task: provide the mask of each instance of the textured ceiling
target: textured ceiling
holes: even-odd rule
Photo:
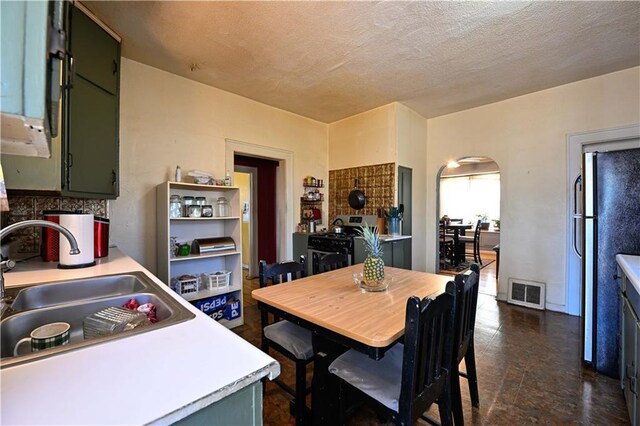
[[[122,1],[90,2],[84,4],[123,37],[123,56],[182,76],[323,122],[332,122],[397,100],[426,117],[432,117],[639,65],[640,61],[640,2],[421,2],[214,2]]]

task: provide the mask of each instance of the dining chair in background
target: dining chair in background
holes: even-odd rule
[[[455,254],[455,245],[454,238],[446,234],[446,225],[441,223],[439,230],[439,244],[440,262],[443,267],[453,266],[454,262]]]
[[[295,376],[295,389],[291,387],[278,378],[273,381],[293,397],[290,414],[295,415],[297,425],[304,424],[309,412],[306,406],[306,396],[310,391],[306,383],[306,366],[313,361],[312,332],[286,320],[274,317],[273,322],[269,322],[269,314],[265,311],[261,311],[262,339],[261,348],[267,355],[270,347],[295,362],[296,367]],[[259,261],[259,282],[260,288],[294,280],[306,276],[305,256],[301,256],[300,262],[290,261],[279,262],[268,266],[264,260]]]
[[[433,402],[437,402],[442,425],[452,425],[450,372],[453,352],[456,289],[454,282],[449,281],[445,292],[433,299],[425,298],[421,300],[414,295],[407,300],[404,340],[387,351],[382,359],[375,360],[364,354],[353,349],[349,350],[337,358],[329,367],[329,372],[339,377],[340,424],[344,424],[346,418],[348,394],[354,394],[360,399],[364,399],[378,414],[389,418],[397,425],[412,425],[419,417],[432,424],[437,424],[424,415]]]
[[[451,392],[453,415],[456,426],[464,426],[460,381],[460,376],[467,378],[472,406],[479,407],[479,399],[474,344],[474,334],[479,284],[479,268],[478,264],[472,264],[469,271],[464,274],[459,274],[455,277],[456,299],[453,357],[451,371]],[[459,371],[459,364],[465,359],[466,373]]]
[[[473,236],[459,236],[459,242],[466,244],[473,244],[473,250],[474,262],[477,263],[482,264],[480,253],[480,240],[481,224],[481,220],[479,219],[476,225]]]
[[[338,269],[349,266],[349,258],[347,254],[341,253],[330,253],[324,255],[317,261],[317,265],[314,269],[318,273],[322,273]]]

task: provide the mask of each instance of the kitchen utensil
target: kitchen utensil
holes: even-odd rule
[[[59,233],[56,229],[42,227],[41,244],[41,255],[43,261],[53,261],[57,262],[59,259]],[[62,214],[71,214],[74,212],[62,210],[45,210],[43,213],[43,219],[49,221],[59,224],[59,216]]]
[[[214,238],[200,238],[192,240],[191,252],[194,254],[204,254],[222,251],[235,250],[236,246],[232,238],[228,237],[216,237]]]
[[[95,216],[94,219],[94,257],[99,258],[107,256],[109,251],[109,232],[110,220],[106,218],[99,217]]]
[[[60,225],[64,227],[70,231],[76,239],[80,253],[75,255],[70,254],[71,246],[66,238],[60,239],[59,250],[59,262],[58,267],[62,269],[70,269],[87,267],[95,265],[94,250],[94,214],[64,214],[60,216]]]
[[[43,325],[35,329],[30,333],[30,337],[21,338],[14,347],[14,356],[19,356],[20,352],[20,346],[25,343],[30,342],[32,352],[34,352],[58,346],[69,344],[70,334],[70,324],[63,322],[56,322]]]
[[[351,208],[358,210],[362,209],[366,203],[366,198],[363,192],[358,189],[358,178],[355,179],[355,184],[354,188],[350,193],[348,197],[348,202]]]
[[[333,228],[333,232],[339,234],[343,233],[344,231],[344,226],[343,228],[344,222],[342,219],[338,218],[334,220],[332,224],[334,225]]]
[[[118,306],[107,308],[90,315],[83,320],[83,329],[84,339],[88,339],[100,337],[117,333],[133,329],[137,327],[150,324],[146,314]]]

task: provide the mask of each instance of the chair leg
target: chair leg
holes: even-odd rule
[[[305,424],[306,412],[306,364],[300,361],[296,361],[295,405],[296,425],[299,426]]]
[[[347,414],[346,415],[347,408],[347,404],[345,400],[346,397],[345,386],[340,378],[338,386],[338,399],[339,403],[338,410],[339,408],[338,417],[338,426],[342,426],[346,424]]]
[[[473,339],[470,340],[467,351],[465,355],[465,362],[471,400],[473,407],[479,407],[479,397],[477,377],[477,373],[475,361],[475,357]]]
[[[448,378],[441,396],[438,399],[438,405],[440,417],[440,424],[443,426],[447,426],[452,425],[452,417],[451,394],[451,382],[450,384],[451,377]]]
[[[455,367],[453,364],[451,370],[452,372],[450,380],[451,384],[451,403],[453,414],[454,424],[457,426],[463,426],[464,424],[463,410],[462,406],[461,393],[459,373],[459,365],[456,364]],[[456,361],[454,359],[454,364]]]

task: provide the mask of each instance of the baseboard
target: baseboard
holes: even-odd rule
[[[564,305],[555,304],[547,302],[545,304],[546,309],[552,311],[564,313],[566,313],[566,306]]]

